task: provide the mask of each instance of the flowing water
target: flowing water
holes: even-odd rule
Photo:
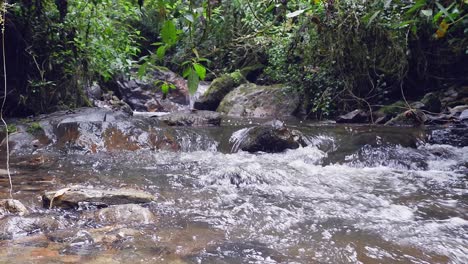
[[[310,146],[275,154],[262,153],[230,152],[236,140],[241,140],[242,132],[235,133],[252,121],[232,121],[226,123],[222,128],[196,129],[179,129],[185,146],[181,152],[157,152],[146,150],[131,152],[84,154],[43,153],[39,156],[20,156],[13,159],[15,197],[34,210],[34,214],[57,218],[63,225],[52,230],[38,230],[25,234],[17,234],[1,242],[0,263],[278,263],[468,263],[467,179],[468,175],[468,148],[429,144],[424,141],[424,131],[400,128],[396,129],[359,126],[319,126],[308,124],[295,124],[308,138]],[[158,216],[158,221],[147,225],[130,226],[122,225],[102,226],[80,220],[80,212],[40,209],[40,195],[43,190],[57,189],[72,184],[82,184],[97,187],[118,187],[127,186],[143,189],[157,196],[157,202],[146,206]],[[113,235],[119,237],[107,243],[105,238]],[[33,159],[43,159],[37,164],[30,165]],[[4,188],[1,196],[6,196],[8,191]]]

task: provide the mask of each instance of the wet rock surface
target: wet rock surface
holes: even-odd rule
[[[0,240],[10,239],[24,236],[32,234],[41,232],[45,232],[65,227],[64,223],[56,219],[52,216],[31,216],[33,215],[25,217],[21,216],[6,216],[0,219]]]
[[[159,117],[158,119],[164,123],[169,126],[219,126],[221,123],[221,114],[211,111],[205,111],[199,110],[201,111],[191,111],[170,113],[170,114]]]
[[[281,126],[262,125],[264,126],[257,126],[241,130],[234,133],[231,139],[234,144],[233,151],[240,150],[251,152],[263,152],[274,153],[281,152],[287,149],[295,149],[307,145],[301,132]]]
[[[89,206],[106,207],[111,205],[147,203],[154,201],[155,197],[148,193],[142,191],[131,189],[118,189],[114,190],[92,189],[84,187],[69,187],[71,188],[66,188],[56,191],[46,192],[42,197],[44,208],[58,207],[65,208],[77,208],[81,205]]]
[[[29,211],[20,201],[12,199],[3,199],[1,200],[0,201],[0,216],[7,214],[16,214],[21,216],[25,215],[29,213]]]
[[[133,204],[125,204],[123,205],[113,205],[106,208],[100,209],[96,211],[85,212],[81,215],[81,219],[95,223],[104,224],[117,224],[138,225],[142,225],[154,223],[157,221],[155,216],[150,210],[139,205]]]
[[[298,95],[289,91],[289,87],[283,85],[259,86],[251,83],[247,83],[236,88],[224,97],[217,110],[219,112],[229,116],[246,117],[252,117],[275,118],[288,116],[292,116],[300,106],[300,99]]]
[[[337,123],[363,123],[367,122],[369,118],[368,114],[364,111],[359,109],[357,109],[344,115],[339,116],[336,120]]]

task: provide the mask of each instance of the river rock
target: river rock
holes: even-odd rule
[[[166,71],[160,70],[154,70],[146,74],[145,80],[140,80],[136,79],[128,80],[122,79],[117,81],[116,84],[118,90],[123,100],[129,104],[134,111],[151,111],[155,104],[150,103],[153,99],[159,103],[159,107],[169,106],[172,108],[179,108],[170,103],[179,104],[181,109],[183,106],[187,107],[190,101],[188,92],[187,83],[184,79],[175,73],[167,70]],[[164,82],[173,85],[174,89],[169,89],[168,94],[163,94],[159,86],[161,82]],[[170,109],[158,109],[158,111],[170,111]],[[167,103],[160,103],[164,101],[170,101]]]
[[[434,93],[428,93],[422,98],[421,102],[424,106],[421,108],[424,110],[426,110],[433,113],[439,113],[441,110],[442,105],[441,101],[438,96]]]
[[[221,114],[211,111],[192,111],[188,112],[177,112],[162,116],[158,118],[161,121],[169,126],[219,126],[221,122]]]
[[[290,90],[290,88],[284,85],[259,86],[259,85],[248,83],[240,86],[233,90],[223,99],[218,108],[217,111],[230,116],[245,117],[274,117],[291,116],[296,112],[300,104],[300,99],[298,94]]]
[[[215,111],[218,107],[223,98],[236,87],[243,83],[247,82],[246,81],[243,75],[239,72],[233,72],[235,73],[221,75],[221,76],[213,80],[207,91],[194,103],[194,108],[201,110],[208,110]]]
[[[114,224],[118,223],[120,224],[124,223],[133,225],[148,224],[156,222],[156,218],[150,210],[139,205],[131,204],[125,204],[123,205],[117,205],[90,212],[91,211],[84,212],[81,217],[83,219],[90,220],[96,223],[105,224]]]
[[[9,239],[25,236],[36,232],[43,231],[41,232],[64,228],[64,224],[57,220],[52,216],[30,216],[26,217],[22,216],[6,216],[0,220],[0,240]]]
[[[418,110],[409,110],[405,112],[400,114],[386,123],[385,124],[385,125],[390,126],[418,126],[423,124],[427,121],[427,117],[422,111]]]
[[[29,213],[28,209],[23,205],[20,201],[12,199],[3,199],[1,200],[0,201],[0,215],[9,214],[17,214],[21,216]]]
[[[460,114],[459,119],[463,121],[464,120],[468,120],[468,109],[465,110]]]
[[[54,191],[47,192],[42,196],[43,206],[47,208],[51,207],[72,208],[77,208],[81,205],[88,205],[102,207],[106,207],[111,205],[128,204],[134,203],[137,204],[150,202],[155,200],[154,196],[145,192],[133,189],[120,189],[112,190],[94,189],[77,186]]]
[[[367,113],[365,111],[358,109],[355,110],[344,115],[339,116],[336,120],[337,123],[362,123],[367,122],[369,117]]]
[[[262,152],[275,153],[281,152],[287,149],[296,149],[301,146],[305,146],[307,145],[301,132],[287,128],[283,126],[279,127],[267,126],[257,126],[248,128],[235,132],[231,138],[231,142],[234,143],[233,151],[241,150],[250,152],[252,153],[262,151]]]

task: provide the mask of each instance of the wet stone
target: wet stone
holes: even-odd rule
[[[11,216],[7,216],[0,220],[0,240],[15,238],[46,231],[60,229],[64,227],[64,224],[57,220],[52,216],[33,216],[29,217]]]
[[[156,222],[156,217],[150,210],[139,205],[131,204],[127,204],[123,205],[118,205],[112,206],[95,211],[87,211],[82,214],[81,218],[95,223],[117,223],[122,224],[122,223],[134,225],[149,224]]]
[[[148,203],[155,200],[155,197],[149,193],[133,189],[118,189],[112,190],[94,189],[82,187],[69,187],[61,190],[46,192],[42,197],[44,207],[48,208],[50,207],[73,208],[77,208],[84,205],[89,206],[106,207],[111,205],[128,204],[134,203],[138,204],[143,203]]]
[[[365,111],[358,109],[355,110],[344,115],[339,116],[336,120],[337,123],[360,123],[367,122],[368,118],[369,118],[367,113]]]
[[[241,150],[251,152],[260,152],[258,151],[273,153],[281,152],[287,149],[296,149],[301,146],[305,146],[307,145],[301,132],[284,127],[262,126],[257,126],[255,127],[249,128],[238,131],[231,136],[231,140],[234,144],[233,151]]]
[[[0,200],[0,216],[6,214],[17,214],[21,216],[29,213],[28,209],[23,205],[20,201],[12,199],[2,199],[4,200]]]
[[[159,120],[170,126],[219,126],[221,122],[221,116],[219,113],[211,111],[194,111],[190,112],[177,112],[173,113],[163,116],[159,117]]]

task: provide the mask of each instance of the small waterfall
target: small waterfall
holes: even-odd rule
[[[230,143],[234,143],[233,144],[231,151],[233,153],[237,152],[239,149],[240,145],[246,138],[249,132],[252,128],[244,128],[242,129],[237,131],[233,133],[229,140]]]
[[[189,103],[190,109],[194,109],[194,103],[207,91],[210,86],[211,82],[200,82],[196,91],[195,94],[189,96]]]

